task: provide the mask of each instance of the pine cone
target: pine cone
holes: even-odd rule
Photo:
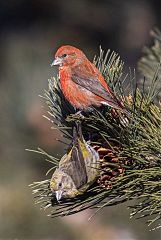
[[[101,146],[101,144],[99,145],[94,145],[93,148],[98,152],[100,159],[100,166],[101,170],[100,172],[100,176],[97,181],[99,185],[103,188],[108,189],[112,188],[112,183],[111,185],[112,179],[121,174],[125,174],[125,170],[124,166],[127,165],[128,162],[126,158],[120,158],[117,156],[118,148],[119,147],[113,147],[113,149],[108,145],[106,143],[106,146]],[[114,151],[115,149],[115,153]]]

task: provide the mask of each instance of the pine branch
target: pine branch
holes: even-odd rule
[[[154,44],[151,48],[145,47],[144,46],[143,53],[144,54],[143,56],[138,63],[138,68],[139,70],[146,79],[146,90],[149,86],[153,88],[154,92],[156,92],[159,99],[160,96],[161,98],[161,67],[160,69],[161,61],[161,33],[158,29],[154,29],[156,30],[151,31],[151,35],[154,39]],[[152,90],[153,98],[155,98],[155,96]],[[157,80],[155,76],[154,78],[154,71],[157,78],[158,78]],[[158,72],[155,71],[157,70]]]
[[[85,115],[83,119],[78,115],[74,115],[75,110],[64,98],[59,85],[59,78],[53,78],[49,80],[49,90],[45,92],[44,97],[47,103],[49,109],[47,118],[59,128],[62,132],[65,138],[72,139],[72,129],[76,121],[80,121],[82,125],[83,134],[86,140],[90,137],[91,146],[99,153],[100,159],[100,172],[99,176],[91,187],[81,195],[74,198],[70,198],[58,203],[52,194],[49,185],[51,180],[49,179],[33,183],[31,186],[36,197],[36,203],[40,204],[42,209],[49,209],[49,216],[54,217],[70,215],[89,208],[96,208],[99,210],[104,207],[119,204],[136,198],[137,203],[130,207],[133,210],[131,216],[143,217],[150,216],[149,225],[159,220],[161,215],[161,131],[161,112],[158,106],[153,102],[158,95],[156,87],[160,78],[161,67],[153,62],[160,57],[158,51],[153,46],[153,51],[146,57],[140,61],[140,68],[144,74],[148,67],[148,74],[147,78],[151,80],[151,86],[148,91],[144,91],[146,80],[143,83],[142,91],[133,83],[136,82],[135,74],[125,74],[127,79],[131,84],[129,91],[129,95],[126,95],[123,82],[125,78],[123,75],[123,63],[118,55],[113,52],[108,51],[104,57],[104,52],[100,48],[100,56],[94,59],[94,63],[99,69],[115,93],[117,97],[121,98],[125,105],[131,113],[130,119],[118,111],[114,111],[109,107],[103,107],[96,109],[90,113]],[[52,161],[52,168],[59,164]],[[156,41],[160,41],[160,37],[156,35]],[[151,61],[155,66],[151,67]],[[155,45],[157,49],[159,45]],[[156,59],[156,52],[158,54]]]

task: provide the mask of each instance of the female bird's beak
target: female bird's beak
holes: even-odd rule
[[[57,201],[59,202],[61,200],[63,192],[62,190],[57,190],[55,193]]]
[[[58,57],[57,56],[51,64],[51,67],[57,65],[61,65],[62,63],[62,59]]]

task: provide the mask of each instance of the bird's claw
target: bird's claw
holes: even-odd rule
[[[78,121],[79,122],[85,119],[84,115],[80,112],[82,111],[79,111],[74,114],[71,114],[67,116],[66,121],[70,122],[73,121]]]
[[[85,118],[83,114],[82,115],[82,110],[79,111],[74,114],[74,116],[79,116],[80,119],[84,119]]]

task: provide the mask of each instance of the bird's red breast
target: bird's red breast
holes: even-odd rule
[[[93,93],[88,90],[83,88],[74,82],[71,77],[72,75],[71,69],[69,67],[65,67],[60,69],[60,82],[62,91],[66,99],[75,107],[79,109],[86,110],[92,105],[100,105],[99,102],[97,103],[96,97]]]

